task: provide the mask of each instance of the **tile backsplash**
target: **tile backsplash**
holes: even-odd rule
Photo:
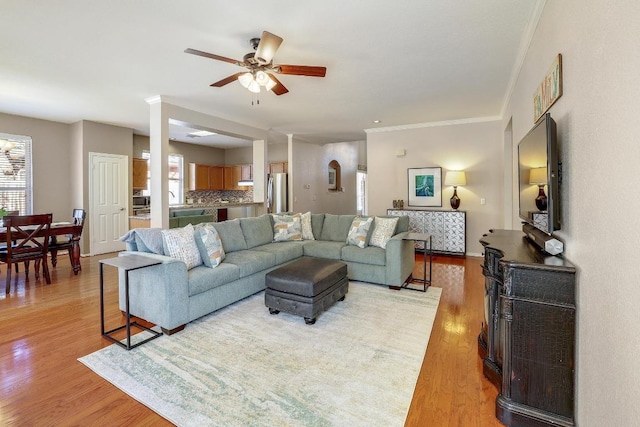
[[[186,191],[185,196],[185,200],[192,199],[194,204],[218,203],[222,200],[229,201],[229,203],[253,203],[253,192],[251,187],[249,190],[233,190],[211,191],[204,191],[200,190],[196,191]]]

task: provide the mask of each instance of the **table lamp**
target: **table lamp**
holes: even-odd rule
[[[537,168],[531,168],[529,176],[529,185],[538,185],[539,191],[537,198],[535,200],[536,207],[541,211],[547,211],[547,197],[544,191],[544,187],[547,183],[547,167],[541,167]]]
[[[466,185],[466,176],[464,171],[448,171],[446,175],[445,181],[445,185],[452,185],[454,188],[453,196],[450,199],[450,203],[453,210],[457,210],[460,205],[460,199],[457,195],[457,186]]]

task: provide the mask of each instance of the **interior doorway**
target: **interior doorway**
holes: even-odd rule
[[[118,239],[128,231],[128,214],[129,210],[128,201],[128,167],[129,161],[128,156],[102,153],[89,153],[89,163],[91,170],[89,181],[90,253],[94,255],[124,250],[126,245]]]
[[[367,175],[366,171],[357,171],[356,180],[356,193],[357,205],[356,209],[358,215],[367,215],[367,206],[366,193],[367,195],[366,187]]]

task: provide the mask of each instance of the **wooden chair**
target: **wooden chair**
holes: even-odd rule
[[[4,217],[4,224],[6,227],[6,248],[0,251],[0,261],[7,263],[6,288],[6,293],[10,293],[11,273],[11,264],[25,262],[25,276],[28,277],[28,267],[31,260],[42,262],[43,268],[43,273],[47,284],[51,283],[48,267],[47,259],[50,234],[50,227],[52,220],[52,214],[45,214],[18,216],[9,215]],[[37,267],[35,273],[36,279],[39,278],[39,270]]]
[[[18,210],[14,210],[12,211],[7,211],[5,216],[10,215],[19,215],[19,211]],[[6,250],[6,244],[0,244],[0,251]],[[19,263],[16,263],[15,266],[15,270],[17,274],[19,271]],[[13,244],[17,243],[14,240]]]
[[[49,249],[48,249],[51,254],[51,259],[53,267],[55,268],[57,264],[57,255],[58,251],[63,250],[67,250],[68,252],[71,265],[73,266],[73,256],[72,252],[73,246],[73,242],[74,236],[68,235],[66,241],[58,242],[56,236],[52,236],[49,245]],[[84,222],[86,217],[86,211],[83,209],[73,209],[73,225],[79,225],[84,226]]]

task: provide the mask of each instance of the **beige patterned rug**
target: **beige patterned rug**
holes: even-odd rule
[[[346,299],[319,316],[315,325],[306,325],[302,318],[283,313],[271,316],[265,306],[262,292],[187,325],[184,331],[149,342],[129,352],[114,345],[78,359],[85,365],[126,393],[177,425],[184,426],[403,426],[426,349],[442,289],[432,287],[425,293],[406,290],[396,291],[377,285],[351,282]]]

